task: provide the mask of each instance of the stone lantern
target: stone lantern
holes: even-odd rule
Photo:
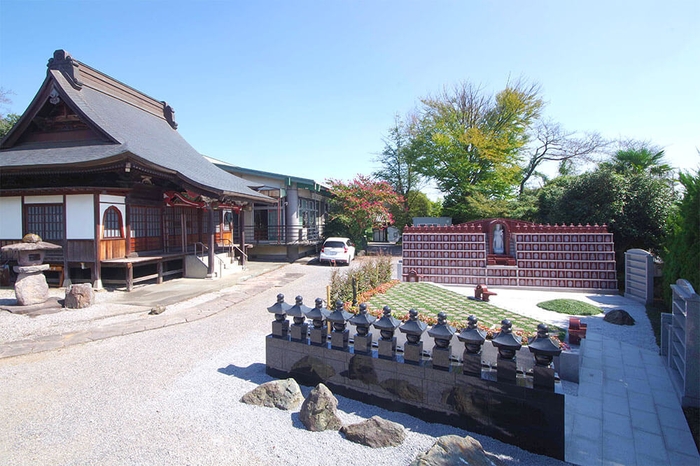
[[[315,307],[311,309],[306,313],[306,317],[312,320],[312,327],[310,333],[310,344],[319,346],[327,344],[327,330],[324,324],[324,322],[328,316],[329,312],[323,309],[323,298],[316,298],[315,303]]]
[[[332,323],[333,329],[331,333],[331,348],[345,350],[347,350],[349,346],[349,331],[346,327],[346,323],[352,315],[344,310],[344,306],[343,301],[337,299],[336,303],[335,310],[328,315],[327,320]]]
[[[378,341],[378,358],[395,360],[396,352],[396,343],[397,339],[394,335],[396,329],[400,326],[401,322],[391,316],[391,308],[388,306],[383,306],[383,315],[379,320],[374,323],[374,327],[380,330],[381,337]]]
[[[443,312],[439,312],[437,317],[438,319],[437,324],[428,330],[428,335],[434,339],[435,344],[432,350],[432,364],[434,368],[444,370],[449,370],[452,348],[450,343],[452,338],[455,333],[455,328],[447,325],[447,314]]]
[[[370,327],[374,322],[377,319],[367,313],[367,304],[362,302],[359,306],[359,313],[353,316],[349,320],[350,323],[356,326],[356,333],[354,336],[354,349],[355,353],[371,354],[373,337],[371,332],[369,332]]]
[[[295,304],[288,309],[287,314],[293,318],[293,323],[290,328],[291,340],[293,341],[306,343],[308,332],[308,325],[306,322],[306,313],[312,309],[303,304],[303,298],[300,296],[296,296],[295,300]]]
[[[3,252],[18,252],[18,266],[14,266],[14,271],[19,274],[14,286],[16,299],[19,305],[23,306],[43,303],[48,300],[48,285],[45,277],[42,272],[50,268],[50,264],[43,264],[45,251],[55,249],[60,249],[63,247],[51,243],[45,242],[36,234],[27,234],[23,238],[21,243],[17,243],[4,246],[1,248]]]
[[[457,337],[465,346],[465,350],[463,354],[463,373],[466,375],[481,377],[481,354],[486,335],[485,331],[478,328],[478,320],[474,315],[470,315],[467,320],[467,327],[463,329]]]
[[[421,340],[421,336],[428,326],[424,323],[418,320],[418,312],[414,309],[409,309],[409,320],[399,327],[399,330],[406,335],[407,342],[404,346],[404,361],[407,363],[418,364],[422,361],[423,343]]]
[[[507,318],[501,321],[501,330],[491,342],[498,349],[497,366],[497,381],[516,384],[517,371],[516,360],[516,353],[522,346],[521,338],[512,333],[512,323]]]
[[[279,338],[287,338],[289,330],[289,322],[286,318],[287,311],[292,307],[284,301],[284,295],[281,293],[277,295],[277,300],[275,304],[267,308],[268,312],[274,313],[275,319],[272,323],[272,336]]]
[[[548,328],[544,323],[538,325],[537,335],[535,339],[528,343],[528,347],[531,353],[533,353],[535,360],[535,365],[533,369],[533,387],[554,391],[555,375],[552,365],[553,358],[560,355],[562,350],[558,344],[549,337]]]

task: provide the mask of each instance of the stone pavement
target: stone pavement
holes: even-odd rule
[[[696,466],[700,464],[700,457],[660,354],[612,339],[603,339],[601,335],[594,332],[588,332],[581,349],[582,361],[579,376],[578,397],[566,396],[566,461],[582,465],[681,465]]]
[[[678,400],[659,354],[612,338],[605,338],[590,325],[587,337],[581,345],[581,363],[577,396],[566,395],[566,461],[580,465],[700,465],[700,459]],[[108,326],[97,324],[82,331],[0,343],[0,358],[53,350],[77,344],[194,321],[228,309],[256,294],[268,291],[285,280],[284,263],[252,263],[244,275],[212,281],[173,280],[157,286],[145,286],[128,293],[120,293],[113,302],[144,306],[167,305],[198,297],[195,306],[176,306],[153,319],[133,318]],[[527,300],[541,302],[547,292],[525,292],[518,290],[499,290],[498,300],[504,304],[510,300],[523,304]],[[615,306],[630,308],[639,304],[619,296],[610,297]],[[265,273],[280,268],[276,274]]]

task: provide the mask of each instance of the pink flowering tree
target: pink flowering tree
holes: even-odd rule
[[[363,248],[366,243],[365,234],[373,228],[385,228],[393,223],[392,210],[401,208],[403,200],[393,189],[390,184],[384,181],[376,181],[367,176],[358,174],[352,182],[348,183],[332,179],[327,180],[332,194],[332,208],[330,214],[330,220],[341,224],[347,228],[350,238]]]

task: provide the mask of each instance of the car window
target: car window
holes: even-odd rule
[[[324,247],[333,248],[344,248],[345,246],[343,242],[337,241],[326,241],[328,242],[324,243]]]

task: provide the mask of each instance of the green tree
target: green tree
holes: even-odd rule
[[[684,189],[684,194],[676,209],[672,211],[669,220],[669,234],[662,253],[664,264],[663,272],[664,294],[668,299],[670,295],[670,285],[674,283],[681,278],[688,280],[695,288],[696,292],[700,290],[700,169],[694,173],[680,173],[679,180]]]
[[[667,230],[667,216],[675,200],[672,184],[667,180],[653,176],[648,173],[619,173],[610,166],[601,164],[597,170],[577,176],[561,176],[546,185],[539,192],[540,222],[554,224],[607,224],[614,237],[619,270],[623,264],[623,252],[631,248],[638,248],[659,252],[663,244]]]
[[[476,196],[480,202],[506,199],[513,196],[520,182],[521,168],[519,164],[521,150],[528,141],[528,127],[538,117],[543,104],[537,85],[520,82],[510,83],[494,96],[486,95],[481,88],[464,81],[450,90],[421,100],[422,104],[418,114],[415,139],[418,166],[421,172],[435,181],[439,190],[445,194],[443,205],[444,213],[453,217],[456,223],[480,217],[479,209],[469,204],[469,199]]]
[[[377,181],[363,175],[357,175],[355,179],[349,183],[345,183],[339,180],[328,180],[332,197],[331,202],[330,221],[340,223],[346,227],[350,238],[362,249],[366,244],[366,234],[370,232],[372,228],[382,228],[393,224],[393,217],[390,211],[403,203],[401,197],[395,193],[391,185],[384,181]]]
[[[377,179],[388,182],[403,201],[401,207],[392,210],[396,225],[400,229],[409,224],[416,210],[427,210],[413,203],[422,203],[423,199],[418,195],[419,191],[424,184],[424,178],[419,172],[416,165],[416,153],[414,140],[412,134],[413,124],[407,123],[396,116],[394,126],[389,130],[389,134],[384,140],[384,151],[374,160],[380,163],[380,168],[372,174]],[[413,117],[409,116],[408,121],[414,121]]]
[[[627,147],[616,151],[608,162],[604,163],[611,167],[618,173],[631,173],[635,174],[646,173],[653,176],[662,177],[669,177],[673,170],[671,166],[666,163],[664,151],[647,143],[634,141],[624,143]]]

